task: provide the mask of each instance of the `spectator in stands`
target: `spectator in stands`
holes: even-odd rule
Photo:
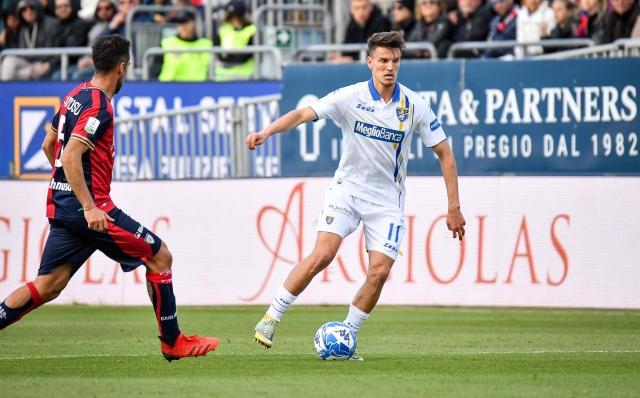
[[[431,43],[436,47],[439,58],[446,58],[447,52],[449,47],[453,41],[453,25],[444,13],[442,2],[441,0],[421,0],[420,10],[421,18],[417,24],[417,41],[427,41]],[[417,55],[420,58],[426,58],[431,56],[426,52],[418,52]]]
[[[609,43],[621,38],[627,38],[631,37],[631,32],[635,30],[640,30],[639,24],[640,6],[633,0],[611,0],[613,7],[613,9],[605,19],[605,28],[606,42]]]
[[[79,17],[89,22],[93,22],[95,19],[95,14],[97,6],[99,1],[97,0],[80,0],[81,5],[80,10],[78,13]]]
[[[164,54],[164,59],[161,72],[158,80],[163,81],[206,81],[207,79],[211,55],[207,52],[201,53],[170,53]],[[178,35],[163,39],[161,44],[163,49],[168,49],[172,50],[181,49],[193,49],[195,48],[206,49],[212,48],[213,44],[211,40],[204,38],[198,38],[196,34],[196,27],[195,16],[191,11],[182,10],[177,13],[176,18],[178,25]]]
[[[555,27],[556,23],[553,10],[548,5],[547,0],[527,0],[525,5],[519,10],[517,18],[517,42],[539,42],[543,37],[547,37]],[[527,46],[526,49],[520,48],[515,49],[516,58],[522,58],[526,55],[534,55],[543,53],[543,48],[540,46]]]
[[[580,0],[580,6],[581,10],[580,17],[580,23],[575,32],[575,36],[581,38],[590,38],[597,44],[603,44],[605,40],[605,36],[604,23],[608,5],[606,0]]]
[[[140,5],[140,0],[119,0],[119,7],[118,11],[106,28],[99,36],[105,36],[113,34],[118,34],[124,37],[125,35],[125,27],[126,17],[129,11],[134,7]],[[138,13],[134,16],[133,21],[138,22],[149,22],[151,17],[146,13]]]
[[[19,35],[20,23],[16,8],[17,6],[17,1],[10,1],[4,9],[2,9],[1,15],[4,28],[0,34],[0,51],[6,48],[19,48]]]
[[[543,38],[554,39],[564,39],[575,38],[575,26],[572,20],[575,12],[575,4],[570,0],[554,0],[552,3],[552,7],[556,23],[556,27],[552,30],[548,36],[543,36]],[[548,48],[543,52],[548,53],[557,51],[557,49],[552,49]]]
[[[350,7],[350,12],[351,18],[346,31],[344,42],[345,44],[352,43],[367,43],[368,38],[375,33],[381,32],[390,31],[391,27],[389,20],[383,15],[380,9],[369,0],[351,0]],[[333,62],[351,62],[359,59],[359,52],[354,53],[334,54],[331,55]]]
[[[490,31],[488,41],[495,41],[516,40],[517,14],[519,10],[519,6],[512,0],[491,0],[491,4],[494,11],[497,15],[490,21]],[[513,49],[489,49],[484,52],[484,57],[489,58],[495,58],[507,55],[513,55]]]
[[[49,16],[56,17],[55,12],[55,0],[39,0],[39,2],[42,7],[44,11],[44,14]]]
[[[38,0],[21,0],[17,6],[17,10],[20,17],[20,29],[18,37],[19,41],[18,48],[26,48],[30,49],[48,47],[58,47],[59,43],[58,38],[58,25],[56,19],[44,14],[44,10]],[[1,80],[5,81],[12,80],[39,80],[50,72],[51,64],[57,61],[59,57],[28,57],[8,56],[3,59],[1,70]]]
[[[161,23],[165,23],[167,20],[167,16],[163,13],[154,13],[152,17],[154,22]],[[171,6],[172,4],[171,0],[155,0],[153,5],[160,6]]]
[[[486,41],[488,36],[490,22],[493,16],[491,9],[486,5],[482,5],[482,0],[458,0],[458,10],[450,12],[448,15],[450,20],[454,26],[454,42]],[[463,51],[458,53],[458,57],[470,58],[479,57],[480,53],[476,49],[468,51]]]
[[[253,38],[258,28],[246,18],[246,7],[244,1],[240,0],[231,0],[224,7],[225,13],[225,17],[223,22],[214,38],[214,45],[229,49],[236,48],[243,48],[249,45],[253,45]],[[225,54],[218,56],[223,65],[215,67],[215,81],[241,80],[248,80],[254,75],[254,60],[252,54]]]
[[[453,11],[455,11],[458,7],[458,1],[456,0],[442,0],[442,5],[443,13],[448,14]]]
[[[95,12],[94,17],[96,21],[94,25],[89,31],[87,45],[92,46],[95,41],[108,26],[108,25],[118,11],[118,6],[116,0],[99,0]],[[76,70],[71,72],[70,75],[71,80],[78,80],[83,81],[90,80],[94,74],[93,61],[90,55],[87,55],[80,58],[77,63]]]
[[[416,29],[417,23],[415,16],[415,0],[396,0],[392,10],[394,22],[392,26],[392,30],[400,32],[404,38],[405,42],[416,41]]]
[[[77,16],[78,12],[79,2],[72,3],[71,0],[56,0],[56,13],[59,25],[59,41],[60,47],[82,47],[87,46],[88,34],[90,30],[90,24]],[[69,62],[68,73],[70,74],[76,71],[77,67],[76,65],[81,56],[69,56]],[[58,68],[52,75],[52,80],[60,80],[61,76],[61,72]],[[58,67],[57,63],[51,68]]]

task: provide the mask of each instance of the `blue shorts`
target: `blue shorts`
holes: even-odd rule
[[[72,263],[75,267],[73,271],[75,273],[97,249],[113,260],[120,263],[122,270],[126,272],[132,271],[149,260],[160,250],[161,240],[153,233],[119,209],[115,208],[107,214],[115,221],[108,223],[108,230],[101,232],[96,231],[89,228],[86,221],[69,221],[50,219],[50,232],[46,242],[39,270],[37,275],[46,275],[51,273],[58,267],[67,263]]]

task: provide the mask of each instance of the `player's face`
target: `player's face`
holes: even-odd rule
[[[401,53],[400,49],[394,49],[382,47],[377,47],[367,60],[370,68],[372,70],[373,78],[385,87],[394,86],[396,81],[397,75],[400,65],[400,61]]]

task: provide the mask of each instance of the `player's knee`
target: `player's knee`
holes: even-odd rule
[[[160,249],[153,259],[153,272],[165,272],[171,269],[172,267],[173,258],[171,253],[165,244],[163,243]]]
[[[57,279],[50,280],[45,284],[41,284],[37,286],[37,290],[43,303],[49,302],[57,298],[61,293],[67,285],[68,280],[63,278],[55,278]]]
[[[336,255],[328,250],[317,250],[312,254],[313,266],[313,270],[315,274],[316,274],[324,270],[331,262]]]
[[[378,286],[383,286],[387,279],[390,273],[390,269],[385,267],[372,267],[368,272],[367,278],[373,285]]]

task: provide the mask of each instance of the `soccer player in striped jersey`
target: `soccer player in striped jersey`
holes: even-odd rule
[[[110,189],[114,160],[114,118],[111,99],[123,86],[129,63],[130,42],[117,34],[97,39],[91,48],[95,72],[94,79],[78,86],[66,96],[60,109],[53,119],[51,131],[44,140],[43,149],[53,168],[47,199],[46,215],[49,219],[50,229],[37,277],[12,293],[0,305],[0,330],[16,322],[29,312],[58,297],[75,273],[97,249],[120,264],[123,271],[130,272],[142,264],[146,267],[147,289],[153,305],[160,333],[161,351],[168,361],[190,356],[202,356],[215,349],[220,341],[216,338],[183,335],[178,326],[176,304],[172,282],[172,255],[159,237],[116,207],[110,196]]]
[[[417,94],[396,81],[404,40],[398,32],[375,33],[368,41],[369,56],[367,61],[373,75],[370,80],[336,90],[309,107],[289,112],[258,133],[250,134],[246,140],[248,148],[253,150],[271,135],[291,130],[304,123],[322,118],[329,118],[340,124],[343,134],[344,150],[331,187],[326,191],[323,209],[318,221],[316,245],[312,253],[294,268],[278,291],[268,311],[254,329],[254,340],[268,348],[272,346],[275,329],[283,314],[308,285],[314,277],[328,266],[335,256],[343,239],[354,231],[363,222],[366,246],[369,256],[369,266],[366,280],[354,298],[344,323],[354,331],[358,331],[377,303],[386,280],[399,252],[399,248],[406,230],[404,209],[406,168],[412,132],[419,134],[424,144],[432,148],[439,158],[446,186],[448,198],[447,226],[455,238],[463,239],[465,221],[460,209],[456,163],[440,123],[428,104]],[[363,360],[355,356],[350,359]]]

